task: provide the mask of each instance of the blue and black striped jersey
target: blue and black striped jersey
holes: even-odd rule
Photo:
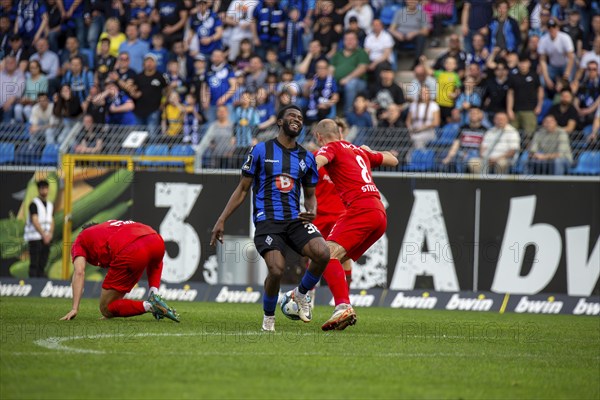
[[[316,185],[318,180],[317,166],[314,156],[300,145],[293,149],[286,149],[275,138],[266,142],[261,142],[253,147],[242,168],[242,174],[254,178],[253,189],[254,223],[269,220],[284,221],[298,218],[300,210],[300,201],[302,186],[308,187]]]

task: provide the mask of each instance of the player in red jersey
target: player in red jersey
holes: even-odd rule
[[[344,272],[341,263],[351,259],[355,261],[365,253],[385,232],[387,221],[385,208],[381,201],[379,191],[373,181],[370,166],[396,166],[398,162],[397,158],[389,152],[374,152],[366,146],[358,147],[342,139],[335,121],[326,119],[319,122],[314,130],[314,134],[321,148],[317,153],[316,159],[318,168],[324,167],[334,184],[346,208],[344,213],[337,221],[326,240],[330,248],[331,258],[326,270],[333,275],[343,276]],[[332,317],[323,324],[322,330],[342,330],[356,322],[356,315],[350,303],[348,285],[338,285],[330,287],[336,300],[336,306]]]
[[[104,318],[128,317],[151,312],[156,319],[169,318],[179,323],[179,315],[162,300],[158,293],[158,288],[161,279],[165,249],[164,242],[161,236],[149,226],[132,221],[110,220],[100,224],[93,223],[85,225],[72,246],[71,254],[74,266],[74,271],[72,279],[73,301],[72,310],[60,320],[71,320],[77,316],[84,287],[86,263],[109,269],[101,288],[100,311]],[[148,301],[136,301],[123,298],[139,281],[146,270],[150,288]]]

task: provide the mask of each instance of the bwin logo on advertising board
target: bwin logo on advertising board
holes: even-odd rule
[[[230,291],[227,286],[223,286],[217,296],[215,301],[219,303],[254,303],[258,302],[261,297],[261,293],[257,291],[253,291],[252,287],[248,287],[245,291]]]
[[[461,298],[459,294],[453,294],[445,308],[448,310],[480,311],[488,311],[492,308],[493,304],[493,300],[485,298],[484,294],[480,294],[477,298]]]
[[[573,314],[578,315],[600,315],[600,303],[592,302],[587,303],[585,298],[580,298],[576,306],[573,311]]]
[[[44,298],[48,297],[57,298],[72,298],[73,295],[72,290],[70,285],[53,285],[52,282],[48,281],[39,295]]]
[[[0,283],[0,296],[6,296],[25,297],[29,295],[32,290],[32,286],[28,284],[21,280],[18,284],[4,284]]]
[[[375,302],[375,295],[369,294],[366,290],[362,290],[359,294],[350,294],[350,302],[353,307],[372,307]],[[333,307],[335,304],[333,297],[328,304]]]
[[[424,292],[421,296],[406,296],[401,292],[396,295],[390,306],[393,308],[420,309],[433,309],[437,303],[438,299],[435,297],[430,297],[428,292]]]
[[[559,314],[563,306],[563,302],[554,300],[556,299],[552,296],[548,297],[548,301],[543,301],[529,300],[527,296],[523,296],[519,301],[514,311],[514,312],[519,313],[551,314]]]

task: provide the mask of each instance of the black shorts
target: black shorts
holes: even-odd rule
[[[318,229],[311,223],[297,219],[292,221],[277,221],[269,220],[256,223],[254,242],[258,252],[262,257],[267,251],[274,250],[278,250],[285,256],[287,248],[291,248],[299,254],[302,254],[302,249],[311,239],[321,237],[322,236]]]

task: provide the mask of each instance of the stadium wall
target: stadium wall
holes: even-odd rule
[[[454,176],[380,174],[375,180],[383,195],[388,214],[387,234],[359,261],[354,269],[353,288],[369,290],[380,288],[398,292],[433,293],[479,293],[489,298],[485,293],[550,296],[563,295],[586,297],[600,294],[600,186],[597,178],[583,179],[548,180],[525,177],[478,179]],[[261,285],[265,271],[252,245],[251,204],[247,201],[226,224],[226,244],[216,250],[208,245],[212,226],[239,180],[238,174],[221,173],[193,175],[164,172],[136,172],[134,176],[128,175],[124,194],[89,214],[93,215],[114,206],[115,202],[129,202],[133,205],[118,218],[131,218],[151,225],[165,238],[167,249],[163,279],[167,284],[206,283],[212,285]],[[4,172],[0,218],[5,219],[18,203],[14,198],[31,175],[19,172]],[[3,249],[1,276],[20,277],[11,273],[10,262]],[[300,271],[298,258],[290,257],[290,265]],[[119,174],[113,174],[110,179],[118,186]]]

